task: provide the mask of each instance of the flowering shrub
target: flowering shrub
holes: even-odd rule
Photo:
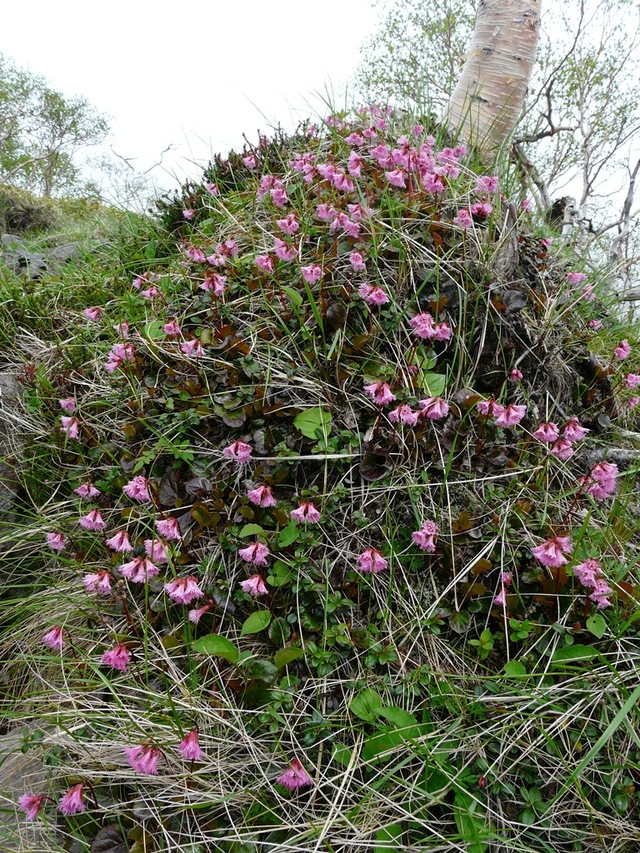
[[[480,661],[485,672],[534,676],[578,646],[589,657],[617,619],[630,619],[637,582],[630,565],[622,562],[616,506],[633,484],[615,463],[586,454],[591,434],[619,415],[624,392],[638,384],[619,365],[635,352],[625,338],[594,371],[590,348],[597,339],[591,300],[574,299],[569,285],[583,285],[583,274],[556,270],[546,240],[536,236],[529,215],[495,175],[476,175],[463,147],[451,148],[387,111],[368,109],[354,117],[330,116],[325,133],[307,126],[287,147],[282,138],[214,163],[199,186],[187,185],[181,198],[165,204],[165,222],[177,241],[173,254],[134,278],[124,321],[120,305],[90,306],[87,312],[99,351],[90,375],[51,370],[55,398],[33,384],[58,460],[62,505],[42,512],[41,544],[64,592],[58,606],[42,613],[47,629],[39,638],[51,683],[80,685],[87,671],[96,673],[92,714],[79,726],[67,724],[65,773],[83,778],[59,800],[63,815],[82,813],[87,838],[107,811],[130,828],[140,823],[140,798],[154,791],[145,838],[161,827],[165,837],[154,849],[179,849],[189,836],[229,851],[260,843],[314,850],[307,827],[333,813],[332,797],[349,774],[336,850],[400,838],[405,847],[421,840],[440,790],[451,796],[438,819],[445,825],[475,812],[461,794],[489,765],[460,751],[431,764],[433,721],[458,717],[439,679],[455,660],[461,674]],[[424,780],[413,788],[415,821],[408,822],[395,790],[404,783],[403,754]],[[519,247],[497,265],[507,216],[518,215]],[[28,791],[20,804],[29,820],[46,808],[49,794]],[[376,798],[382,820],[368,827],[357,809],[364,794]],[[491,825],[483,810],[508,789],[496,778],[472,824]],[[467,720],[493,749],[481,706]],[[539,766],[508,771],[541,785]],[[380,776],[383,760],[399,762],[385,783]]]

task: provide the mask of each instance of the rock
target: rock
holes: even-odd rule
[[[76,242],[67,243],[56,246],[43,252],[32,252],[27,249],[24,239],[12,234],[2,234],[0,238],[0,261],[16,274],[25,274],[31,280],[38,280],[44,276],[58,272],[61,266],[80,254],[80,244]]]
[[[21,730],[16,729],[0,736],[0,828],[0,851],[19,851],[23,853],[36,853],[58,849],[52,827],[46,825],[38,819],[34,821],[27,821],[17,805],[18,798],[24,793],[45,793],[47,789],[46,781],[47,777],[46,769],[33,753],[22,753],[23,734]]]

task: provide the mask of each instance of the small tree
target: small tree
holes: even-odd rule
[[[72,192],[80,186],[80,170],[76,155],[80,149],[103,141],[109,130],[108,121],[83,97],[68,97],[49,87],[43,78],[16,67],[14,63],[0,54],[0,181],[17,185],[46,196]]]

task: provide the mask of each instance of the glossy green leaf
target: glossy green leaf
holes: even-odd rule
[[[375,722],[380,708],[382,708],[382,700],[377,692],[369,688],[365,688],[353,699],[350,705],[350,710],[352,714],[367,722]]]
[[[321,407],[316,407],[299,413],[294,420],[295,427],[307,438],[314,439],[322,437],[330,431],[331,414]]]
[[[208,634],[194,641],[192,647],[195,652],[223,658],[234,664],[238,663],[239,653],[238,648],[226,638],[220,635],[214,634]]]
[[[251,614],[244,622],[241,631],[241,636],[257,633],[267,628],[271,620],[271,613],[267,610],[260,610]]]
[[[286,647],[288,648],[281,649],[276,652],[274,656],[274,662],[277,668],[279,669],[291,663],[304,657],[304,653],[302,649],[294,647]]]

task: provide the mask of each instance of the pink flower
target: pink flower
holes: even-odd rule
[[[567,564],[568,560],[564,555],[572,552],[573,545],[569,536],[554,536],[531,549],[533,554],[542,565],[549,567],[560,567]]]
[[[363,256],[360,252],[353,250],[349,256],[349,260],[352,266],[355,271],[364,271],[366,267]]]
[[[42,637],[42,641],[52,649],[55,651],[61,651],[66,645],[64,638],[64,629],[60,626],[56,626]]]
[[[312,265],[305,266],[301,268],[301,273],[308,284],[313,285],[323,277],[324,273],[321,267],[317,264],[310,264]]]
[[[79,813],[84,811],[86,807],[83,801],[83,783],[78,783],[66,792],[62,798],[58,807],[58,811],[67,816]]]
[[[202,759],[205,756],[199,744],[199,733],[197,729],[194,729],[186,734],[179,745],[180,752],[185,759],[195,761]]]
[[[40,795],[25,793],[19,797],[18,803],[20,810],[24,812],[27,820],[34,820],[37,816],[46,798],[44,795]]]
[[[270,255],[266,254],[262,254],[255,257],[254,262],[259,268],[268,273],[272,273],[274,269],[274,263],[273,259]]]
[[[119,531],[112,536],[111,538],[107,539],[105,544],[113,551],[123,553],[133,551],[127,531]]]
[[[614,350],[614,354],[617,359],[622,360],[627,358],[631,352],[631,348],[627,339],[623,339]]]
[[[504,407],[498,403],[492,397],[485,400],[479,401],[476,406],[477,411],[482,415],[497,418],[504,411]]]
[[[429,312],[421,312],[410,319],[409,324],[412,328],[415,334],[421,339],[434,339],[436,334],[434,318]]]
[[[433,337],[434,340],[446,341],[450,339],[452,334],[450,326],[445,322],[438,322],[435,326]]]
[[[589,432],[589,430],[581,426],[577,417],[574,416],[568,420],[563,428],[562,433],[563,438],[571,442],[575,442],[583,439]]]
[[[301,228],[294,213],[289,213],[286,217],[276,220],[276,225],[281,231],[289,236],[293,236]]]
[[[105,595],[111,593],[111,577],[108,571],[104,570],[100,570],[96,573],[88,574],[84,576],[83,583],[87,591]]]
[[[501,587],[500,592],[494,597],[493,604],[497,606],[506,606],[506,591],[504,587]]]
[[[483,217],[487,217],[492,213],[493,207],[490,203],[486,202],[477,202],[469,205],[469,212],[474,216]]]
[[[479,194],[496,192],[498,188],[498,176],[482,176],[477,179],[475,186],[475,192]]]
[[[574,575],[584,587],[592,590],[588,597],[594,601],[599,609],[610,606],[612,603],[608,597],[613,591],[604,577],[600,563],[594,559],[587,559],[586,561],[573,567],[572,571]]]
[[[50,532],[46,534],[46,539],[48,546],[53,550],[58,551],[65,550],[66,544],[63,533],[58,532]]]
[[[259,542],[255,542],[240,550],[238,552],[241,558],[247,562],[251,563],[258,566],[267,566],[267,559],[270,555],[269,547]]]
[[[388,567],[388,561],[375,549],[371,548],[367,548],[358,556],[356,568],[363,573],[378,573],[384,570]]]
[[[632,396],[628,401],[628,408],[631,410],[638,406],[640,403],[640,397],[638,396]]]
[[[261,576],[257,574],[253,574],[247,579],[239,583],[243,591],[254,597],[261,595],[268,594],[268,590]]]
[[[129,765],[137,772],[153,775],[157,775],[157,764],[162,751],[159,748],[148,745],[137,745],[123,749]]]
[[[567,282],[572,285],[576,285],[581,283],[587,279],[587,277],[584,273],[578,272],[569,272],[566,276]]]
[[[248,169],[253,170],[257,167],[257,161],[255,155],[248,155],[242,158],[243,162],[247,167]]]
[[[185,255],[191,260],[195,262],[199,262],[203,263],[206,259],[205,253],[202,248],[191,245],[187,245],[183,247]]]
[[[248,444],[240,440],[237,440],[223,450],[223,456],[229,459],[233,459],[239,464],[243,464],[249,461],[253,452],[253,448]]]
[[[561,438],[549,447],[549,452],[564,462],[566,460],[575,452],[571,442],[565,438]]]
[[[401,169],[397,169],[385,172],[385,176],[391,185],[400,188],[406,188],[406,173]]]
[[[298,522],[307,523],[317,523],[321,517],[320,513],[311,501],[302,501],[299,507],[290,513],[291,518]]]
[[[580,297],[586,301],[595,301],[596,297],[594,290],[594,286],[590,284],[584,286]]]
[[[468,209],[459,209],[457,215],[453,218],[453,223],[465,229],[471,227],[473,224],[473,219],[471,214]]]
[[[197,624],[206,612],[211,609],[212,604],[206,604],[198,608],[193,609],[188,612],[188,616],[190,623]]]
[[[97,321],[103,316],[104,312],[104,308],[99,306],[93,306],[83,310],[83,315],[88,319],[92,321]]]
[[[182,334],[181,328],[178,323],[175,319],[169,321],[163,325],[163,330],[165,334],[169,337],[178,337]]]
[[[102,518],[100,511],[96,509],[94,509],[81,518],[80,518],[78,523],[84,528],[90,531],[94,531],[95,532],[105,530],[106,525]]]
[[[364,160],[362,156],[353,150],[350,154],[348,161],[348,170],[351,175],[358,178],[361,177],[361,171],[364,164]]]
[[[70,439],[77,439],[79,434],[79,423],[77,417],[73,416],[61,416],[61,431],[65,433]]]
[[[216,297],[220,297],[224,295],[227,280],[226,277],[217,273],[208,273],[206,278],[200,286],[200,288],[206,292],[212,292]]]
[[[189,357],[200,358],[204,355],[204,350],[200,342],[197,338],[194,338],[180,343],[179,347],[182,353]]]
[[[131,652],[124,644],[118,644],[111,649],[104,652],[102,656],[102,662],[111,667],[120,671],[125,672],[131,659]]]
[[[300,762],[294,758],[289,767],[284,773],[277,777],[276,781],[290,791],[310,786],[313,784],[313,781],[307,773]]]
[[[640,385],[640,374],[628,373],[625,378],[626,387],[630,389],[636,387]]]
[[[517,368],[514,368],[510,371],[509,378],[512,382],[522,381],[523,375],[521,371]]]
[[[548,422],[540,424],[533,432],[531,436],[542,442],[552,444],[560,437],[560,432],[558,426],[555,422]]]
[[[364,386],[364,391],[377,405],[381,406],[394,401],[396,397],[391,390],[389,384],[379,381],[372,384]]]
[[[91,481],[86,481],[73,491],[78,495],[84,498],[93,498],[99,496],[101,493],[92,483]]]
[[[165,519],[156,519],[155,524],[157,530],[159,534],[168,540],[182,540],[182,535],[177,518],[170,516]]]
[[[144,542],[145,551],[148,558],[157,564],[162,564],[168,562],[168,554],[164,543],[158,540],[146,539]]]
[[[604,499],[616,491],[617,485],[617,477],[619,472],[615,463],[609,463],[605,461],[596,464],[592,469],[591,472],[580,479],[580,485],[590,495],[598,500]]]
[[[526,406],[524,405],[508,404],[503,410],[495,419],[495,424],[506,428],[519,424],[526,414]]]
[[[388,416],[390,421],[394,423],[401,423],[410,426],[415,426],[417,423],[419,415],[417,412],[413,412],[409,405],[405,404],[400,405],[390,412]]]
[[[195,210],[193,209],[184,209],[182,212],[185,220],[192,220],[195,215]]]
[[[276,186],[269,191],[272,200],[275,205],[280,208],[284,207],[289,201],[286,191],[283,186]]]
[[[438,531],[437,525],[433,521],[425,520],[419,530],[412,533],[412,541],[421,548],[420,549],[431,553],[435,552],[435,541]]]
[[[276,506],[277,502],[272,493],[271,487],[267,485],[260,485],[246,494],[251,503],[257,506],[264,508]]]
[[[144,290],[140,291],[141,296],[146,299],[153,299],[159,295],[160,295],[160,289],[155,285],[151,285],[150,287]]]
[[[105,365],[105,369],[110,373],[112,373],[125,362],[135,360],[135,351],[132,344],[127,344],[116,343],[112,347],[108,355],[108,359]]]
[[[435,420],[445,418],[449,411],[449,405],[442,397],[431,397],[418,402],[421,409],[420,416]]]
[[[150,577],[159,575],[159,569],[152,561],[147,558],[136,557],[132,560],[119,566],[119,570],[122,576],[134,583],[145,583]]]
[[[274,250],[276,255],[280,260],[287,261],[291,261],[297,258],[298,253],[296,248],[285,241],[278,237],[274,237]]]
[[[378,306],[389,303],[389,298],[383,288],[379,286],[362,283],[359,288],[358,293],[368,304]]]
[[[70,397],[69,398],[59,399],[58,402],[60,407],[64,411],[68,413],[72,413],[75,411],[76,405],[74,398]]]
[[[210,195],[214,197],[218,195],[218,189],[217,185],[213,182],[209,182],[205,184],[205,189]]]
[[[589,321],[589,327],[595,331],[600,331],[603,327],[603,322],[598,319],[593,319]]]
[[[137,475],[123,487],[123,491],[130,499],[140,501],[151,501],[151,496],[149,492],[149,481],[144,475]]]
[[[198,598],[203,597],[204,594],[199,587],[196,576],[191,575],[184,578],[176,579],[164,585],[164,589],[172,600],[178,603],[187,605]]]

